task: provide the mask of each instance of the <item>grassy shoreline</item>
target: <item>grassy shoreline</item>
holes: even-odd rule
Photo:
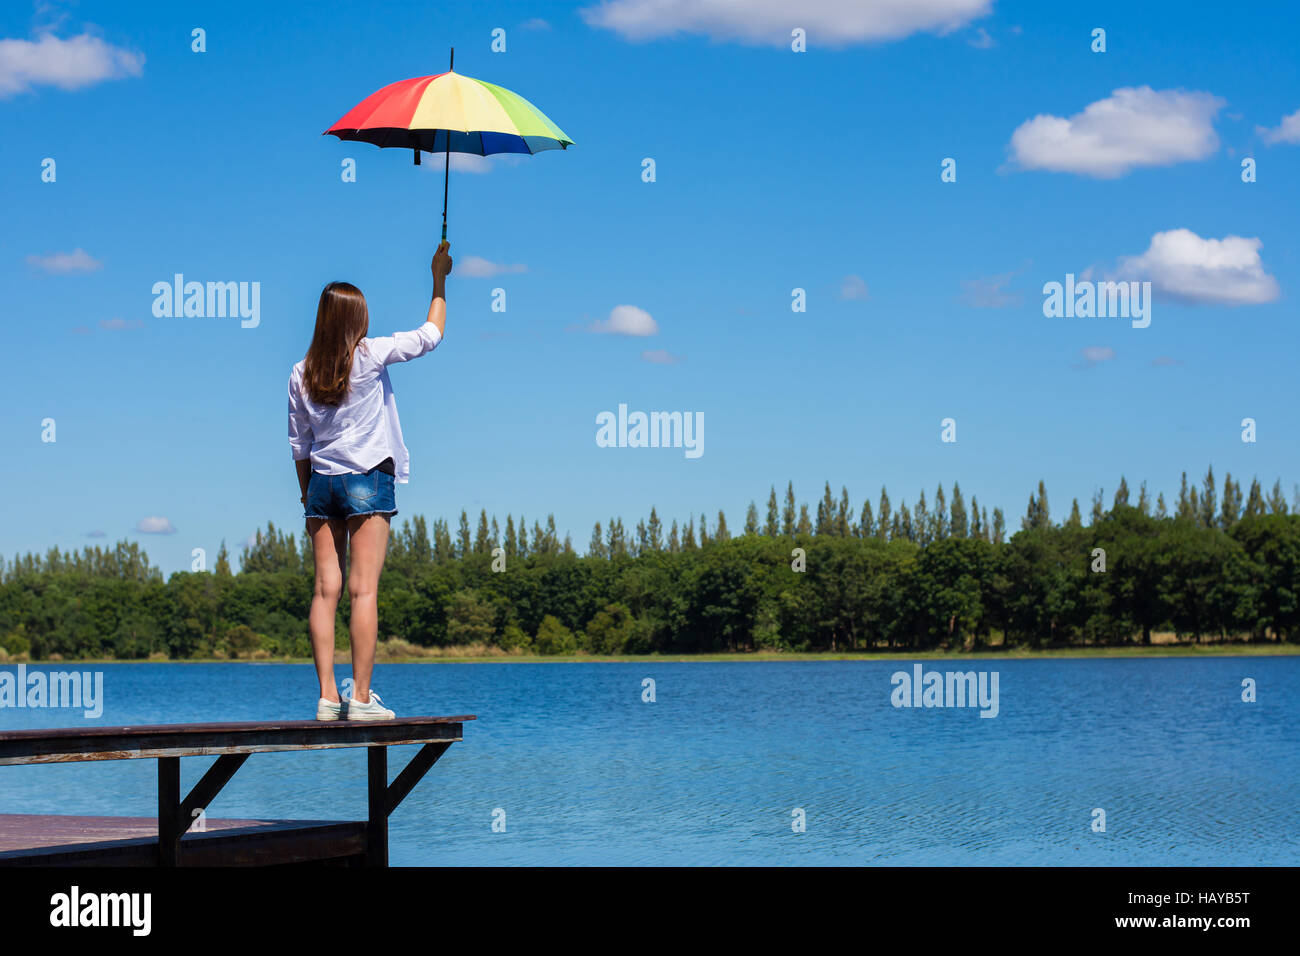
[[[582,654],[555,656],[497,653],[380,656],[376,663],[557,663],[733,662],[880,661],[922,660],[1077,659],[1300,656],[1300,643],[1263,643],[1258,644],[1159,645],[1114,647],[1016,648],[1003,651],[995,647],[970,652],[935,650],[907,652],[899,651],[835,652],[738,652],[685,655],[662,654],[605,656]],[[311,658],[271,657],[259,659],[237,658],[119,660],[110,658],[92,658],[65,660],[0,660],[0,669],[22,663],[44,666],[55,665],[167,663],[172,664],[225,663],[258,664],[311,663]],[[338,663],[349,662],[347,650],[335,652]]]

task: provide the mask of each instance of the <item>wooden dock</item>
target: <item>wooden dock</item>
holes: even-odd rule
[[[388,817],[452,743],[462,740],[462,723],[476,718],[472,715],[441,717],[421,716],[382,721],[279,721],[23,730],[0,733],[0,765],[51,763],[148,758],[158,760],[158,816],[150,818],[12,814],[0,816],[0,866],[212,866],[314,864],[386,866],[388,861]],[[252,753],[367,747],[368,818],[363,821],[269,820],[222,820],[206,815],[212,802]],[[180,758],[213,755],[218,758],[183,799],[180,790]],[[423,745],[392,782],[388,780],[387,747],[414,744]],[[201,813],[205,825],[201,832],[192,828]]]

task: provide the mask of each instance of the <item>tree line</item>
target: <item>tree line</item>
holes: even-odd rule
[[[1002,509],[988,510],[954,484],[894,507],[886,490],[854,509],[845,487],[835,496],[828,481],[817,503],[798,503],[792,485],[747,508],[741,532],[731,533],[724,512],[664,523],[654,508],[632,528],[617,517],[596,525],[583,555],[557,533],[553,515],[528,527],[524,518],[460,515],[454,534],[446,520],[415,516],[393,530],[379,594],[380,639],[419,648],[469,646],[546,654],[691,653],[729,651],[864,651],[1142,644],[1165,632],[1182,641],[1293,641],[1300,637],[1300,492],[1290,505],[1278,481],[1267,494],[1255,479],[1246,490],[1228,474],[1219,488],[1211,468],[1198,486],[1184,479],[1173,503],[1121,481],[1108,505],[1100,491],[1091,501],[1086,525],[1076,499],[1063,520],[1054,522],[1043,482],[1030,497],[1019,529],[1008,537]],[[211,569],[162,575],[136,543],[0,559],[0,657],[180,658],[310,656],[306,619],[313,587],[310,541],[269,525],[244,546],[236,574],[224,542]],[[335,628],[345,642],[348,597],[344,596]]]

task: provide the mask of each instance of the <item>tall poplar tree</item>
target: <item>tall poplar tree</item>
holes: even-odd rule
[[[959,484],[954,482],[950,513],[949,531],[952,536],[964,539],[970,536],[968,515],[965,502]]]
[[[858,536],[862,538],[871,538],[876,536],[876,528],[875,521],[870,502],[868,500],[863,503],[858,530]]]
[[[1095,527],[1105,519],[1105,511],[1103,505],[1104,489],[1098,488],[1093,494],[1090,516],[1090,526]]]
[[[1281,487],[1280,479],[1277,479],[1271,491],[1268,502],[1270,514],[1278,515],[1287,515],[1289,510],[1287,501]]]
[[[910,516],[911,534],[907,537],[923,547],[930,542],[930,518],[924,489],[922,489],[917,503]]]
[[[877,520],[877,535],[882,541],[888,538],[893,526],[893,517],[890,500],[884,485],[882,485]]]
[[[1257,516],[1267,513],[1267,505],[1258,480],[1256,476],[1252,481],[1247,500],[1245,510],[1245,516]]]
[[[1197,511],[1193,499],[1196,490],[1190,488],[1187,480],[1186,471],[1182,471],[1181,482],[1175,517],[1179,519],[1196,520]]]
[[[1203,527],[1210,528],[1218,527],[1218,505],[1216,484],[1212,466],[1210,466],[1204,479],[1200,505],[1200,514],[1197,522]]]
[[[472,552],[472,541],[468,518],[466,511],[462,508],[458,530],[458,548],[457,557],[463,557]]]
[[[819,536],[832,534],[835,517],[835,504],[828,480],[824,487],[824,494],[817,507],[815,534]]]
[[[942,483],[936,489],[934,505],[931,515],[931,522],[930,541],[940,541],[948,537],[949,530],[948,519],[949,521],[948,505]]]
[[[1113,500],[1112,509],[1122,506],[1129,506],[1129,491],[1125,476],[1122,475],[1116,492]]]
[[[771,485],[767,508],[766,522],[763,533],[769,537],[777,537],[780,533],[780,517],[777,497],[774,485]]]
[[[1224,531],[1230,530],[1240,519],[1241,514],[1242,496],[1240,484],[1234,481],[1230,472],[1226,472],[1224,479],[1221,510],[1218,525]]]

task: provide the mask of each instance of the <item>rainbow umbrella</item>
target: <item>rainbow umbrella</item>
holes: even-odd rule
[[[450,151],[484,156],[499,153],[532,153],[574,145],[564,132],[530,102],[508,89],[454,72],[454,47],[448,73],[402,80],[382,88],[355,106],[322,135],[371,143],[382,148],[414,149],[414,164],[420,165],[420,151],[446,153],[442,238],[446,240],[447,184],[449,177]]]

